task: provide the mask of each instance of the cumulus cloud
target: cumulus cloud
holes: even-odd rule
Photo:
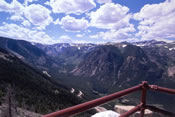
[[[19,25],[13,24],[4,23],[1,27],[0,25],[0,36],[2,36],[16,39],[20,39],[32,42],[36,42],[40,43],[49,44],[55,43],[55,42],[50,36],[45,33],[45,32],[32,29],[32,30]]]
[[[94,1],[95,0],[50,0],[50,6],[52,7],[52,11],[55,13],[64,13],[68,14],[72,13],[79,14],[84,13],[96,7],[96,5]]]
[[[20,15],[14,14],[16,15],[13,15],[9,18],[12,20],[16,21],[20,21],[21,19],[21,21],[25,19]]]
[[[10,3],[8,3],[4,0],[1,0],[0,5],[0,12],[4,11],[2,12],[8,12],[13,13],[18,12],[18,13],[22,11],[24,9],[23,5],[16,0],[14,0]]]
[[[82,30],[85,30],[88,26],[88,21],[82,18],[83,19],[77,19],[68,15],[64,17],[63,17],[60,22],[61,26],[62,24],[62,28],[63,28],[67,31],[78,32]]]
[[[132,15],[128,14],[129,10],[129,8],[124,6],[122,6],[119,4],[109,3],[107,3],[101,6],[100,7],[97,11],[93,12],[90,13],[90,15],[91,23],[90,21],[91,26],[99,28],[108,29],[117,29],[125,27],[129,25],[129,21],[131,17],[131,16]]]
[[[25,20],[22,22],[22,25],[26,27],[30,27],[31,25],[31,23],[29,21]]]
[[[27,7],[28,3],[30,3],[35,1],[39,1],[37,0],[24,0],[24,5],[26,5]]]
[[[10,3],[5,2],[7,1],[1,0],[0,5],[0,12],[7,12],[11,14],[10,19],[16,21],[22,21],[22,24],[26,25],[24,26],[28,26],[31,24],[27,23],[26,18],[31,23],[36,26],[37,26],[38,29],[45,29],[46,26],[50,24],[53,20],[51,16],[50,15],[51,11],[45,7],[41,5],[37,4],[32,4],[28,6],[26,5],[30,2],[38,1],[36,0],[26,0],[24,1],[24,5],[23,5],[19,2],[16,0],[14,0]]]
[[[109,3],[107,3],[103,5],[98,9],[94,12],[91,12],[89,15],[91,20],[90,22],[90,26],[105,29],[107,29],[108,30],[104,32],[100,32],[94,35],[90,35],[89,37],[95,39],[101,39],[109,41],[116,41],[127,40],[133,37],[134,36],[133,33],[134,32],[136,31],[133,24],[130,23],[130,18],[131,20],[132,16],[129,12],[129,8],[125,6],[123,6],[119,4]]]
[[[131,33],[136,31],[135,30],[134,25],[130,25],[130,27],[122,28],[118,30],[114,29],[112,29],[109,31],[103,32],[99,32],[99,33],[95,35],[91,35],[88,37],[96,39],[101,39],[109,41],[127,41],[127,40],[132,38],[134,35]]]
[[[175,38],[175,29],[174,31],[175,23],[175,1],[173,0],[168,0],[162,3],[149,5],[149,4],[144,6],[138,13],[134,14],[134,17],[135,19],[140,21],[138,28],[139,32],[135,35],[139,37],[140,37],[144,40],[151,39],[158,39],[158,40],[171,38]]]
[[[88,33],[91,33],[91,30],[87,30]]]
[[[52,17],[50,15],[51,11],[45,7],[41,5],[37,4],[32,4],[28,6],[27,6],[25,10],[25,14],[24,12],[26,18],[33,24],[39,27],[37,28],[39,29],[43,29],[53,21]]]
[[[107,3],[111,3],[113,1],[111,0],[96,0],[96,2],[98,2],[100,4]]]
[[[61,24],[59,17],[58,19],[57,19],[52,23],[56,24],[54,25]]]
[[[62,35],[62,37],[61,35],[57,41],[57,43],[92,43],[92,41],[86,40],[80,40],[72,39],[70,36],[66,35]]]
[[[73,42],[72,38],[67,35],[64,35],[60,36],[60,37],[58,41],[60,43],[72,43]]]
[[[89,38],[96,39],[97,39],[101,36],[97,34],[95,35],[89,35]]]
[[[85,35],[82,34],[77,34],[76,37],[81,38]]]
[[[86,40],[74,40],[73,43],[81,43],[79,44],[86,43],[94,43],[92,41]]]
[[[50,2],[48,1],[47,1],[43,4],[50,6]]]
[[[11,14],[11,15],[10,19],[16,21],[20,21],[24,19],[22,16],[23,15],[24,7],[21,3],[16,0],[14,0],[10,3],[5,2],[7,1],[1,0],[0,5],[0,12],[7,12]]]
[[[3,11],[8,11],[12,9],[10,4],[8,4],[5,0],[1,0],[0,5],[0,9],[1,13]]]

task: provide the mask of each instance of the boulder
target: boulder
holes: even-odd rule
[[[122,114],[129,111],[130,110],[136,106],[129,106],[119,105],[115,105],[114,110],[118,113]],[[147,109],[145,109],[145,113],[144,117],[161,117],[161,115],[157,113],[151,111]],[[140,117],[140,111],[137,112],[130,116],[131,117]]]

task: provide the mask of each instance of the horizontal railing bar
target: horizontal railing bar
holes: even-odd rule
[[[170,117],[175,117],[175,114],[171,112],[166,111],[153,106],[147,105],[146,104],[146,108],[152,111],[160,113],[166,115]]]
[[[173,94],[175,94],[175,89],[171,89],[162,87],[155,85],[149,85],[149,88],[152,90],[163,92]]]
[[[84,103],[71,107],[55,112],[42,116],[44,117],[66,117],[71,116],[77,114],[81,112],[83,112],[92,108],[108,102],[120,97],[139,90],[142,88],[142,84],[135,86],[134,87],[123,90],[109,95],[103,97],[90,101]]]
[[[128,117],[141,109],[142,105],[143,104],[140,104],[138,105],[127,112],[126,112],[123,114],[118,117]]]

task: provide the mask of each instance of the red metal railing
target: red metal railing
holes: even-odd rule
[[[55,112],[42,116],[45,117],[67,117],[75,115],[88,110],[92,108],[108,102],[118,98],[122,96],[124,96],[130,93],[141,90],[142,92],[141,96],[141,100],[140,104],[135,107],[129,111],[119,116],[122,117],[127,117],[133,114],[138,111],[140,111],[140,117],[144,117],[144,113],[145,109],[150,109],[150,110],[164,114],[170,117],[175,117],[175,114],[158,108],[153,106],[146,105],[146,98],[147,90],[151,90],[164,92],[166,93],[175,94],[175,90],[157,86],[158,85],[147,85],[149,84],[145,81],[143,81],[142,84],[140,84],[131,88],[126,89],[109,95],[103,97],[90,101],[84,103],[71,107]]]

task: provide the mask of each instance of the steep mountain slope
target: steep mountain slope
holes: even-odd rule
[[[160,41],[156,41],[152,40],[152,41],[141,42],[137,42],[136,46],[137,45],[138,46],[142,45],[141,47],[145,52],[148,56],[150,60],[156,64],[157,64],[158,67],[164,69],[164,73],[163,76],[164,78],[168,78],[175,79],[175,69],[174,71],[175,63],[175,43],[171,42],[173,43],[168,43]],[[141,43],[143,44],[140,44]]]
[[[26,41],[20,40],[15,40],[7,38],[1,37],[0,38],[0,47],[7,50],[12,53],[16,55],[17,57],[31,65],[34,65],[32,66],[37,67],[43,69],[54,68],[54,67],[58,68],[59,66],[59,60],[55,61],[51,58],[42,50],[37,47]]]
[[[142,81],[147,81],[151,84],[156,84],[158,85],[175,89],[174,82],[175,84],[175,73],[174,66],[175,68],[174,55],[175,51],[173,49],[169,49],[175,47],[174,45],[163,42],[159,43],[156,40],[156,43],[149,45],[140,47],[127,43],[114,44],[102,45],[95,48],[90,52],[85,55],[83,61],[71,72],[76,76],[83,78],[87,80],[88,79],[90,83],[94,92],[103,93],[107,93],[116,91],[131,87],[138,84]],[[162,104],[166,110],[167,109],[173,112],[175,109],[173,105],[175,104],[175,98],[172,96],[164,94],[159,94],[152,92],[148,92],[148,103],[155,104]],[[129,101],[135,103],[139,101],[138,94],[136,94],[128,97]],[[169,47],[168,49],[165,45],[161,46],[160,45],[165,44]]]
[[[102,81],[103,80],[111,80],[116,77],[117,73],[117,72],[123,61],[123,57],[121,56],[121,52],[116,48],[112,46],[98,46],[88,53],[84,55],[84,58],[82,62],[72,71],[74,74],[75,75],[87,77],[97,77],[97,79]]]
[[[87,52],[92,50],[96,45],[94,44],[82,44],[70,43],[72,44],[66,43],[60,43],[58,44],[49,45],[35,44],[38,48],[39,48],[43,50],[43,51],[47,53],[46,54],[52,58],[57,61],[60,61],[61,64],[60,65],[59,72],[66,73],[70,72],[73,68],[81,62],[83,58],[82,58],[85,53],[87,53]]]
[[[85,77],[93,77],[98,81],[103,83],[109,83],[119,87],[128,87],[139,83],[143,80],[147,80],[148,81],[153,82],[161,77],[162,71],[162,69],[159,69],[155,63],[151,62],[143,50],[139,47],[130,44],[126,45],[126,43],[124,47],[117,45],[104,45],[96,47],[93,51],[90,52],[85,55],[85,59],[72,71],[74,75]]]
[[[0,103],[4,103],[5,100],[3,101],[7,91],[7,87],[11,86],[13,88],[11,88],[15,94],[15,99],[13,100],[19,107],[40,113],[46,113],[55,111],[57,109],[61,109],[73,105],[77,104],[81,102],[79,98],[76,96],[70,93],[70,90],[63,85],[60,84],[51,79],[37,70],[28,65],[16,57],[14,54],[7,51],[1,48],[0,49]]]

